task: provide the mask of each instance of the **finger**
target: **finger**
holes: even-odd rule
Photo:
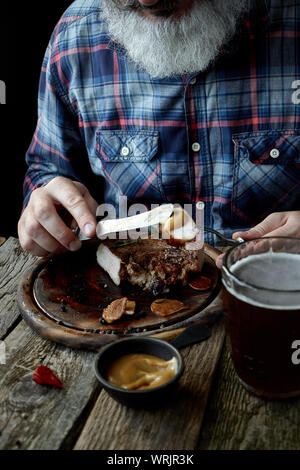
[[[41,257],[47,256],[49,254],[48,251],[45,250],[40,247],[31,239],[28,238],[30,237],[23,237],[23,239],[20,239],[20,242],[22,249],[36,256]]]
[[[46,251],[50,253],[61,253],[63,252],[67,249],[62,245],[53,237],[38,223],[37,222],[35,233],[31,233],[32,240],[41,248]]]
[[[31,248],[30,250],[26,250],[28,251],[33,255],[35,256],[42,257],[48,256],[49,254],[48,252],[40,247],[34,242],[32,240]]]
[[[270,237],[281,237],[294,236],[296,235],[289,230],[287,234],[287,224],[284,225],[266,234],[265,236]]]
[[[84,196],[84,198],[91,212],[94,216],[96,219],[96,215],[97,211],[99,205],[97,201],[95,201],[93,197],[88,193]]]
[[[83,196],[86,201],[86,202],[89,207],[92,214],[96,217],[97,211],[99,205],[97,201],[93,198],[87,190],[86,189],[86,194],[84,195]],[[77,229],[78,227],[78,225],[75,219],[73,217],[70,226],[71,230]]]
[[[218,256],[216,260],[216,265],[218,269],[222,269],[223,261],[225,254],[222,254]]]
[[[19,225],[20,227],[19,231],[21,240],[32,241],[36,243],[42,249],[47,252],[53,253],[57,253],[65,251],[65,247],[64,247],[55,239],[48,233],[35,217],[31,209],[27,209],[27,210],[24,216],[21,220]]]
[[[45,231],[57,242],[68,250],[75,251],[81,247],[81,242],[76,237],[74,233],[64,222],[59,216],[51,199],[47,193],[41,192],[35,195],[33,195],[37,190],[32,195],[32,199],[30,209],[26,215],[25,226],[25,231],[34,240],[38,240],[38,234],[42,226]],[[41,237],[45,240],[45,236]]]
[[[85,199],[84,196],[87,196],[87,189],[82,185],[75,185],[72,181],[65,178],[55,178],[55,184],[51,184],[51,181],[47,186],[47,193],[51,196],[59,203],[68,210],[76,221],[82,232],[88,237],[94,236],[96,232],[96,219]]]
[[[20,244],[23,249],[24,250],[36,256],[41,256],[39,257],[45,256],[49,253],[40,247],[26,234],[25,225],[26,214],[28,213],[28,208],[26,208],[23,213],[18,223],[18,232],[19,240]]]
[[[93,198],[87,188],[82,184],[78,182],[73,182],[77,187],[85,200],[90,210],[94,217],[96,217],[97,210],[99,205],[97,201]]]
[[[271,233],[284,225],[286,221],[286,216],[282,213],[274,213],[270,215],[260,223],[254,227],[247,231],[235,232],[232,236],[233,239],[237,239],[239,237],[243,238],[244,240],[248,240],[256,238],[260,238],[265,236],[270,233]]]
[[[75,219],[73,219],[71,223],[70,227],[72,231],[76,229],[78,227],[77,223]]]

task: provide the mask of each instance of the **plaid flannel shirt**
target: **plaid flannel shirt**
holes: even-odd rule
[[[298,92],[300,71],[300,0],[249,0],[248,12],[235,37],[224,49],[215,63],[204,72],[172,78],[154,78],[139,69],[126,55],[126,51],[111,39],[101,13],[101,0],[76,0],[68,9],[55,28],[44,59],[40,80],[38,121],[36,131],[26,157],[29,166],[24,183],[25,206],[33,189],[45,184],[58,175],[82,182],[89,188],[93,185],[93,195],[100,202],[109,202],[117,206],[120,196],[128,196],[128,202],[154,203],[173,202],[188,204],[201,200],[205,202],[205,224],[219,230],[229,237],[235,230],[248,228],[273,212],[300,209],[300,101]],[[214,243],[212,236],[207,234],[207,242]]]

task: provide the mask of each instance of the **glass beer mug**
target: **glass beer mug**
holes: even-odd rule
[[[268,399],[283,399],[300,395],[300,350],[298,356],[295,347],[300,348],[300,239],[281,237],[271,237],[244,242],[230,249],[225,255],[222,270],[223,294],[226,328],[233,363],[237,374],[241,382],[248,391],[260,397]]]

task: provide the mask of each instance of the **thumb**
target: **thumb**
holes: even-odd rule
[[[281,213],[274,213],[270,215],[260,223],[249,230],[245,231],[235,232],[232,236],[233,239],[237,239],[239,236],[245,240],[250,240],[255,238],[259,238],[263,237],[267,235],[271,232],[282,226],[284,222],[283,217]]]

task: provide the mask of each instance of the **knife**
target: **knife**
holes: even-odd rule
[[[207,339],[211,336],[211,329],[206,325],[200,324],[195,324],[190,326],[183,331],[178,337],[170,341],[171,344],[178,349],[183,348],[189,346],[193,344],[199,343]]]
[[[97,227],[97,237],[100,238],[106,235],[113,233],[133,230],[135,229],[148,227],[164,223],[172,216],[174,209],[174,205],[170,203],[161,205],[149,211],[144,212],[140,214],[128,217],[115,219],[106,219],[98,222]],[[77,237],[81,240],[88,240],[89,238],[84,235],[81,230],[77,228],[76,233]]]

